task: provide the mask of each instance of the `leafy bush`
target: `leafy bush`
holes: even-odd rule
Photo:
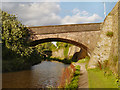
[[[28,39],[30,35],[30,34],[27,28],[23,25],[16,19],[18,18],[14,16],[16,15],[11,15],[6,12],[2,11],[2,20],[1,18],[2,22],[2,37],[1,35],[2,39],[2,45],[3,45],[9,49],[12,49],[10,50],[14,51],[23,56],[26,55],[24,51],[24,50],[28,51],[27,50],[29,51],[27,53],[31,52],[29,50],[29,48],[25,48],[28,46],[28,41],[29,41]]]
[[[29,44],[30,40],[29,39],[30,33],[28,29],[18,21],[16,16],[14,15],[9,14],[6,12],[0,10],[1,15],[2,15],[1,19],[2,23],[2,28],[1,32],[3,33],[0,34],[2,39],[2,51],[3,67],[3,71],[13,71],[20,70],[25,68],[29,68],[31,64],[33,64],[37,62],[41,62],[40,61],[39,53],[34,50],[36,49],[34,49],[30,47],[29,48]]]
[[[74,76],[80,75],[80,71],[76,70],[74,74]]]
[[[76,70],[80,70],[80,66],[78,65],[76,65],[75,68]]]

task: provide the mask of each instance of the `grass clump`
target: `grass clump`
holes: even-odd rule
[[[105,34],[109,37],[112,37],[113,36],[113,32],[111,31],[109,31]]]

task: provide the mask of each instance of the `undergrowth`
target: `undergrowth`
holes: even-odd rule
[[[71,88],[77,89],[78,88],[78,84],[80,73],[80,67],[81,66],[77,65],[75,67],[76,70],[72,79],[70,83],[71,84],[69,84],[64,87],[68,89]]]
[[[90,58],[87,56],[83,59],[78,60],[78,63],[84,63],[89,62]]]

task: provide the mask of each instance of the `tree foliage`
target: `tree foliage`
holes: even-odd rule
[[[72,46],[71,44],[62,42],[57,42],[56,44],[58,48],[66,48]]]
[[[2,24],[2,44],[5,48],[6,47],[11,50],[16,52],[16,53],[21,55],[22,56],[28,56],[33,51],[32,48],[28,48],[28,39],[30,35],[29,31],[28,30],[23,24],[18,21],[16,16],[14,15],[8,14],[7,12],[1,11],[2,18],[1,16]]]
[[[3,72],[14,71],[21,70],[29,68],[36,63],[40,63],[42,59],[41,60],[42,56],[39,54],[38,54],[37,50],[31,47],[29,47],[29,42],[30,42],[29,38],[30,34],[29,30],[24,25],[18,21],[16,16],[14,15],[9,14],[6,12],[0,10],[1,17],[0,17],[2,22],[1,23],[1,35],[0,33],[2,40],[2,55],[3,63],[2,61],[3,66],[2,70]]]
[[[40,53],[41,53],[46,50],[51,51],[52,51],[56,50],[56,46],[50,42],[46,42],[48,43],[43,43],[36,46],[36,50]]]

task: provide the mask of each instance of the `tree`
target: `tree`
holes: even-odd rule
[[[21,55],[22,56],[26,56],[33,51],[31,47],[30,49],[28,46],[28,39],[30,35],[30,34],[27,28],[21,23],[16,19],[18,18],[14,16],[16,15],[11,15],[6,12],[0,10],[1,12],[2,18],[1,16],[2,24],[2,37],[1,35],[2,39],[2,43],[3,47],[6,47],[11,50],[16,52],[16,53]]]

